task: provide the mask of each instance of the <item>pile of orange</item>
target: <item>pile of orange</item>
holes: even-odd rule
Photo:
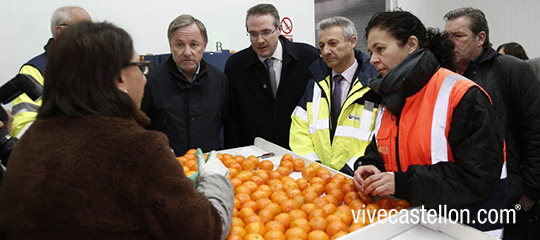
[[[177,159],[182,165],[184,169],[184,173],[188,176],[192,175],[193,174],[198,171],[198,168],[196,156],[196,149],[190,149],[182,156],[177,157]],[[207,157],[207,154],[204,154],[205,158]]]
[[[317,163],[312,163],[306,167],[303,159],[294,159],[290,154],[284,154],[277,169],[272,162],[268,160],[261,161],[255,156],[244,157],[218,153],[218,157],[229,170],[229,177],[235,190],[234,210],[229,240],[245,239],[249,240],[272,239],[305,239],[312,240],[335,239],[370,224],[369,220],[365,215],[355,224],[353,220],[352,210],[366,209],[366,211],[375,211],[381,209],[385,211],[392,209],[398,210],[410,207],[409,202],[388,197],[378,199],[375,203],[372,197],[356,190],[351,178],[339,173],[333,175],[329,170]],[[301,172],[302,178],[295,179],[289,176],[292,171]],[[188,162],[191,160],[189,156],[185,156]]]

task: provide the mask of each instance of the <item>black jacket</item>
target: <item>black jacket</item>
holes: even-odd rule
[[[309,65],[318,58],[318,51],[313,47],[303,43],[294,43],[280,35],[280,41],[283,47],[283,58],[281,76],[276,98],[273,97],[269,80],[268,72],[265,66],[258,58],[251,46],[229,57],[225,67],[225,73],[229,80],[229,102],[225,123],[225,129],[224,139],[226,148],[252,145],[255,137],[260,137],[289,149],[289,135],[291,120],[291,114],[305,91],[307,83],[311,76],[308,70]]]
[[[513,57],[499,54],[491,48],[487,48],[478,57],[472,60],[464,74],[468,78],[474,81],[487,91],[493,101],[506,143],[507,155],[507,165],[510,173],[509,180],[509,203],[512,207],[524,193],[530,198],[536,200],[540,200],[540,83],[529,65],[525,62]]]
[[[152,71],[148,76],[142,105],[142,109],[151,120],[151,129],[157,130],[166,134],[174,151],[177,156],[183,155],[190,148],[201,148],[204,152],[221,149],[220,140],[220,132],[223,122],[227,96],[227,79],[224,73],[201,59],[199,73],[191,84],[184,75],[180,72],[171,55],[160,67]]]
[[[506,181],[498,181],[500,176],[503,163],[503,142],[494,110],[486,94],[477,87],[473,87],[468,90],[454,110],[448,135],[448,142],[455,162],[443,162],[433,165],[410,165],[406,172],[395,172],[395,196],[409,200],[413,206],[424,205],[429,208],[436,208],[440,205],[446,205],[450,208],[467,208],[473,210],[481,208],[488,209],[501,209],[505,207]],[[380,94],[384,103],[396,118],[398,123],[401,112],[407,98],[414,95],[423,88],[439,68],[439,64],[433,55],[420,56],[421,50],[403,60],[403,61],[384,77],[380,77],[371,80],[369,86],[376,92]],[[373,164],[382,171],[386,171],[383,160],[379,155],[376,141],[372,141],[368,147],[364,156],[355,163],[355,169],[360,165]],[[501,226],[485,225],[481,226],[475,225],[478,229],[487,230],[495,229]]]

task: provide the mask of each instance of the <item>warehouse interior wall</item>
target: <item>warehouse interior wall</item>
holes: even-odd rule
[[[80,6],[86,9],[95,21],[107,21],[125,29],[133,38],[135,49],[140,55],[169,53],[167,34],[168,25],[173,19],[182,14],[190,14],[202,21],[207,29],[209,40],[206,51],[218,51],[222,49],[238,51],[250,45],[249,38],[246,33],[245,22],[246,11],[251,7],[259,3],[270,2],[278,9],[281,18],[289,18],[282,25],[287,27],[287,37],[291,38],[296,42],[303,42],[314,45],[314,0],[275,0],[267,1],[245,0],[224,1],[218,0],[202,0],[198,1],[186,0],[94,0],[90,1],[84,0],[1,0],[0,5],[0,21],[3,25],[0,35],[0,86],[8,81],[17,74],[21,65],[35,56],[43,52],[43,47],[51,36],[50,29],[50,19],[53,12],[56,8],[67,5]]]
[[[393,2],[396,6],[411,12],[415,15],[419,17],[426,27],[432,27],[444,29],[444,22],[443,17],[448,11],[462,7],[472,7],[477,8],[483,11],[487,18],[490,32],[490,41],[495,49],[500,45],[509,42],[518,42],[523,46],[530,58],[540,57],[540,30],[538,13],[540,9],[540,1],[534,0],[517,0],[513,1],[503,0],[462,0],[444,1],[422,0],[387,0]]]

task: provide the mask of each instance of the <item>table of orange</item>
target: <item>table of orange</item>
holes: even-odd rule
[[[289,151],[263,139],[256,138],[255,145],[219,151],[218,157],[229,169],[231,182],[235,190],[235,207],[230,235],[228,239],[331,239],[352,237],[361,231],[353,232],[371,224],[367,216],[359,215],[353,216],[353,209],[356,213],[361,209],[373,212],[383,209],[389,210],[394,209],[398,210],[410,207],[409,202],[388,197],[375,200],[371,197],[356,190],[351,178],[327,167],[303,158]],[[273,157],[263,158],[269,153],[273,153]]]

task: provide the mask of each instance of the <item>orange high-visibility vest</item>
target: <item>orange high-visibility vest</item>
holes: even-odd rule
[[[400,171],[405,172],[410,165],[432,165],[438,162],[454,162],[453,156],[447,139],[453,112],[467,91],[477,84],[444,68],[440,68],[420,91],[407,99],[402,110],[398,129],[396,117],[385,109],[379,112],[382,116],[376,139],[379,153],[383,159],[387,171],[394,172]],[[399,170],[396,158],[396,150],[399,151]],[[396,149],[396,139],[399,133],[398,144],[399,149]],[[506,175],[505,167],[503,166],[504,175]]]

